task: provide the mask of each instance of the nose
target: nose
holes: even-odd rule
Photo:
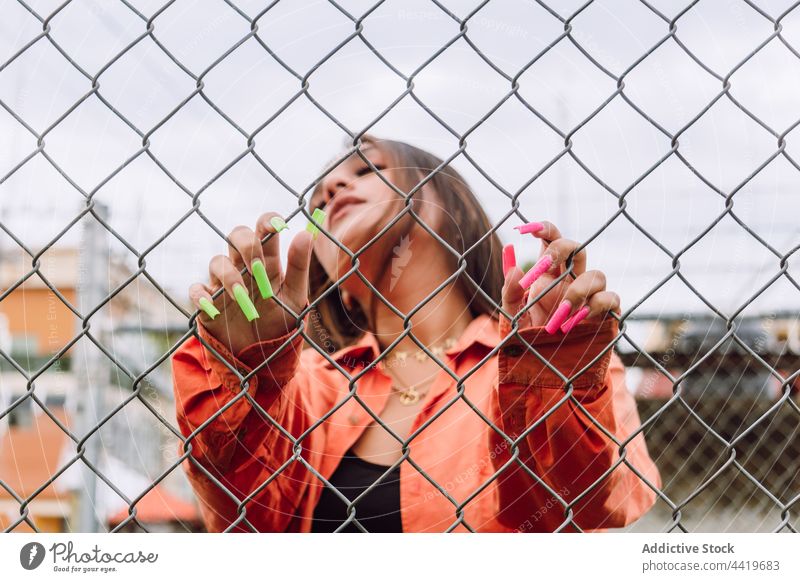
[[[325,204],[329,203],[331,199],[335,196],[339,189],[347,187],[349,182],[345,173],[340,166],[332,170],[324,177],[322,182],[323,186],[322,191]]]

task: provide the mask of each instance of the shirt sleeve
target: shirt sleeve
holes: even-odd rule
[[[303,463],[293,462],[282,468],[292,456],[293,441],[256,409],[246,394],[292,436],[299,436],[311,422],[303,394],[309,373],[304,366],[300,366],[303,336],[293,330],[278,338],[255,343],[246,347],[235,357],[226,346],[213,337],[198,320],[198,336],[189,337],[172,356],[173,381],[178,426],[186,441],[179,443],[179,455],[191,448],[191,458],[182,463],[198,499],[208,531],[223,531],[239,517],[238,503],[225,490],[240,501],[248,496],[280,468],[279,474],[248,503],[246,517],[260,531],[284,531],[297,506],[308,481]],[[233,370],[245,377],[274,354],[272,358],[244,383]],[[253,531],[239,523],[234,531]],[[201,343],[200,338],[207,342],[219,357]]]
[[[521,532],[552,531],[559,529],[566,531],[591,530],[628,525],[645,513],[655,503],[655,490],[661,487],[660,474],[649,456],[641,431],[625,445],[621,457],[618,443],[630,437],[641,426],[635,400],[626,387],[624,366],[611,346],[618,333],[618,321],[610,315],[601,321],[584,320],[568,333],[548,334],[542,325],[520,328],[517,333],[543,357],[538,357],[515,334],[506,340],[499,352],[497,390],[492,402],[492,419],[514,442],[514,446],[490,428],[490,451],[501,451],[491,458],[496,471],[512,460],[498,477],[499,521]],[[501,341],[511,333],[510,321],[500,316]],[[573,380],[569,386],[560,375]],[[535,474],[541,481],[527,473],[525,468]],[[513,459],[515,447],[519,454]]]

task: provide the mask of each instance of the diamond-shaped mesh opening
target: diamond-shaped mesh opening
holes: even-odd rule
[[[95,74],[141,35],[141,20],[122,3],[114,3],[101,7],[90,0],[77,0],[64,6],[52,21],[50,38],[62,48],[78,66],[91,75]]]
[[[777,132],[781,132],[797,123],[799,116],[779,106],[777,102],[763,103],[763,95],[772,95],[776,98],[795,101],[800,98],[798,80],[800,76],[800,66],[794,53],[777,39],[773,39],[737,71],[734,76],[736,89],[731,91],[732,95],[766,124]],[[768,68],[765,63],[780,63],[782,78],[774,79],[764,73]]]
[[[719,94],[721,89],[717,80],[693,60],[674,40],[670,39],[659,46],[624,77],[625,86],[624,94],[649,117],[668,131],[675,132],[691,122]]]
[[[22,165],[0,185],[0,193],[4,201],[4,225],[8,224],[12,234],[19,240],[17,244],[30,245],[59,240],[67,244],[75,244],[78,239],[78,230],[71,230],[71,225],[85,199],[76,184],[63,176],[40,152]],[[50,193],[50,199],[44,200],[26,194],[35,188],[42,188]]]
[[[509,75],[515,75],[533,58],[547,49],[548,45],[564,33],[563,24],[539,4],[533,3],[520,5],[510,0],[501,0],[483,4],[468,22],[469,29],[468,34],[470,41],[500,69]]]
[[[657,44],[665,34],[661,20],[643,3],[633,0],[600,0],[589,5],[572,21],[575,31],[571,36],[598,64],[617,77],[635,62],[643,52]],[[592,22],[592,35],[587,34],[586,22]]]
[[[13,60],[5,61],[0,76],[2,83],[0,90],[0,98],[21,120],[35,131],[40,133],[56,122],[77,102],[90,90],[85,85],[85,79],[78,70],[67,61],[47,39],[41,38],[22,52],[17,51]]]
[[[626,195],[627,213],[639,227],[652,236],[671,253],[675,254],[687,247],[715,221],[725,209],[724,202],[717,193],[710,189],[675,156],[671,156],[657,167],[632,190]],[[677,201],[686,212],[684,219],[677,220],[672,217],[670,210]],[[738,207],[740,193],[737,197],[737,211]]]
[[[670,149],[669,140],[620,99],[616,97],[573,136],[575,154],[585,162],[590,172],[600,180],[619,191],[634,183],[652,167],[669,154]],[[635,144],[631,142],[629,135],[642,136]],[[601,133],[603,135],[602,142],[604,146],[598,147]]]
[[[379,55],[406,77],[420,67],[458,34],[458,23],[435,4],[419,0],[403,1],[391,0],[381,4],[372,10],[363,22],[364,28],[363,36]]]
[[[253,131],[277,114],[279,110],[299,92],[297,80],[282,64],[266,51],[256,39],[251,38],[239,46],[206,75],[204,93],[233,120],[245,129]]]
[[[354,33],[351,19],[330,3],[308,4],[294,6],[279,2],[270,5],[266,10],[262,7],[257,20],[258,28],[257,37],[292,71],[299,75],[304,75],[333,52],[338,46]],[[296,49],[303,44],[309,48],[302,51]]]
[[[0,42],[0,60],[5,63],[41,34],[41,23],[19,3],[7,5],[4,20],[4,33]]]
[[[211,180],[240,155],[246,148],[244,137],[199,96],[195,96],[178,110],[162,125],[150,135],[150,150],[177,182],[186,182],[185,186],[195,191]],[[188,144],[184,138],[187,134],[193,135]]]
[[[800,341],[797,268],[797,124],[798,12],[784,2],[757,11],[749,2],[697,3],[681,9],[668,2],[434,2],[229,2],[75,2],[6,3],[0,10],[0,500],[0,529],[8,531],[652,531],[797,531]],[[591,297],[605,309],[572,328],[546,329],[565,292],[584,269],[604,274]],[[569,270],[546,273],[510,305],[501,254],[513,240],[519,269],[527,272],[545,250],[558,249]],[[307,297],[299,240],[313,209],[327,212],[314,243]],[[273,295],[263,298],[249,262],[257,231]],[[240,279],[260,317],[246,322],[229,284]],[[512,227],[539,220],[548,223],[540,235],[521,234]],[[208,293],[221,312],[212,320],[196,301]],[[290,228],[276,236],[269,212],[285,218]],[[355,465],[366,481],[348,483]]]
[[[176,61],[180,62],[191,73],[198,76],[211,66],[238,41],[246,36],[249,31],[247,20],[224,2],[220,1],[209,2],[200,7],[184,0],[180,0],[163,6],[153,23],[155,28],[153,35]]]
[[[727,99],[722,98],[717,102],[685,131],[679,139],[686,146],[678,151],[689,166],[695,169],[711,187],[716,189],[722,194],[727,194],[753,174],[778,151],[777,140]]]
[[[136,134],[96,97],[92,96],[81,103],[47,135],[48,151],[57,166],[85,191],[90,192],[99,186],[123,166],[125,162],[137,154],[141,146],[141,141]]]
[[[103,72],[99,79],[101,87],[99,92],[106,101],[142,132],[149,132],[154,128],[196,90],[196,82],[167,56],[151,37],[145,37],[127,50],[107,68]]]
[[[570,131],[586,119],[614,94],[615,82],[609,75],[593,65],[581,51],[572,43],[565,39],[549,49],[531,56],[532,61],[528,64],[519,79],[520,86],[518,94],[528,104],[563,132]]]
[[[723,9],[715,10],[712,6],[698,4],[696,8],[687,12],[680,20],[680,30],[676,35],[687,49],[707,67],[722,76],[726,75],[772,34],[774,30],[773,24],[745,2],[728,3]]]

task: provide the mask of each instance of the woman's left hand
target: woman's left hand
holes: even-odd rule
[[[518,320],[520,328],[545,325],[548,333],[555,333],[560,328],[565,334],[582,319],[604,319],[610,309],[619,314],[620,300],[618,293],[606,290],[606,278],[603,272],[598,270],[586,270],[587,259],[586,250],[582,249],[573,256],[573,272],[575,277],[568,276],[563,279],[527,310]],[[540,221],[541,228],[531,234],[542,241],[539,259],[529,272],[528,276],[517,266],[510,268],[506,274],[502,293],[503,309],[512,316],[517,314],[531,297],[535,297],[565,271],[566,258],[580,245],[575,241],[563,238],[559,230],[550,222]],[[534,270],[543,272],[531,284],[530,279],[534,274]],[[519,284],[526,280],[531,286],[526,289]]]

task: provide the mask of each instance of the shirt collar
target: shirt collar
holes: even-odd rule
[[[470,348],[475,344],[480,344],[492,350],[500,340],[497,320],[484,313],[473,319],[457,341],[450,349],[445,350],[445,354],[452,355],[456,357]],[[335,361],[343,368],[352,369],[360,362],[371,363],[381,351],[378,341],[372,332],[366,331],[357,342],[349,346],[344,347],[330,355],[331,359]],[[334,368],[330,361],[326,361],[326,367]]]

